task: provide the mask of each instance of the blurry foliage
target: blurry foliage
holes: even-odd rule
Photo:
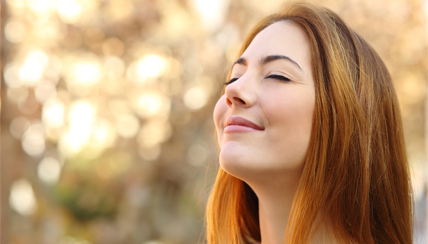
[[[220,94],[222,81],[245,33],[260,18],[277,10],[283,1],[231,0],[207,1],[195,0],[8,0],[1,2],[1,21],[3,28],[1,55],[2,84],[1,95],[1,184],[2,228],[1,243],[196,243],[203,240],[204,207],[217,167],[217,153],[212,114],[213,108]],[[426,163],[424,130],[427,69],[427,34],[425,3],[421,0],[376,1],[362,0],[343,1],[327,0],[320,3],[335,11],[371,44],[385,61],[393,78],[402,109],[410,161],[413,165],[414,184],[417,198],[422,192],[426,174]]]
[[[115,186],[114,184],[109,184],[112,186],[101,184],[95,184],[86,178],[85,180],[78,178],[74,180],[65,180],[58,183],[54,189],[56,201],[62,205],[71,212],[71,213],[77,220],[84,221],[89,221],[101,217],[113,219],[117,210],[117,203],[121,196],[117,191],[113,191]]]

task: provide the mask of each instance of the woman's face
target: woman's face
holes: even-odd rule
[[[298,25],[290,21],[279,21],[266,28],[257,35],[243,54],[234,64],[231,79],[225,89],[225,93],[218,101],[214,110],[214,117],[220,148],[220,165],[227,172],[243,180],[275,179],[275,177],[300,176],[310,139],[315,102],[315,90],[311,64],[311,55],[309,42],[305,33]]]

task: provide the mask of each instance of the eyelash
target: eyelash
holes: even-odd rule
[[[228,85],[236,81],[237,80],[239,79],[237,78],[232,78],[232,79],[226,82],[224,82],[224,85]]]
[[[292,81],[288,78],[284,76],[278,75],[273,75],[275,74],[271,75],[270,75],[265,78],[270,78],[279,80],[283,82],[288,82]],[[240,78],[233,78],[223,84],[228,85],[234,82]]]
[[[279,80],[284,82],[288,82],[292,81],[288,78],[284,76],[272,74],[272,75],[267,76],[266,78],[271,78]]]

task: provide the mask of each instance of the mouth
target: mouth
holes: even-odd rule
[[[265,128],[250,121],[241,117],[233,116],[235,117],[230,116],[232,117],[228,117],[225,123],[225,132],[240,132],[259,131],[263,131]]]

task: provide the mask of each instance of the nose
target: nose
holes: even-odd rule
[[[226,103],[229,107],[236,106],[241,107],[245,107],[247,108],[253,106],[256,100],[256,95],[252,86],[251,82],[250,82],[243,76],[234,82],[228,85],[225,90],[226,99]]]

